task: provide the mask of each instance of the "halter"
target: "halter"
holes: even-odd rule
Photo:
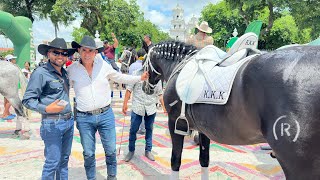
[[[156,70],[152,64],[150,59],[150,55],[153,50],[156,47],[152,47],[149,51],[147,57],[143,66],[144,70],[145,71],[149,72],[149,66],[151,70],[151,71],[155,73],[160,76],[162,74]],[[156,86],[156,84],[154,85],[149,82],[149,79],[148,79],[145,81],[147,86],[146,85],[146,90],[151,90],[149,89],[153,90]]]
[[[150,55],[153,50],[155,47],[152,47],[149,51],[143,67],[144,67],[144,71],[149,71],[149,65],[150,67],[152,72],[157,73],[155,74],[160,75],[162,74],[158,72],[153,66],[150,59]]]
[[[132,52],[128,50],[124,50],[122,55],[121,55],[120,59],[124,59],[123,55],[124,56],[128,56],[126,55],[129,54],[129,59],[127,63],[123,62],[122,63],[127,66],[129,66],[131,61],[132,53]]]

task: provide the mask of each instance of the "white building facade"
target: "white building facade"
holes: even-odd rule
[[[171,23],[170,36],[172,39],[177,40],[184,42],[185,42],[192,32],[191,32],[195,27],[198,22],[198,20],[194,15],[188,23],[185,22],[184,17],[184,10],[178,4],[172,11],[172,18]]]

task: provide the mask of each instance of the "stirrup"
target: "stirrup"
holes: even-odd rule
[[[174,133],[177,134],[181,135],[186,136],[190,135],[191,133],[189,126],[189,123],[186,117],[184,116],[180,116],[176,119],[175,124],[175,126]],[[181,121],[185,121],[187,125],[187,131],[185,131],[177,129],[177,124],[179,120]]]
[[[185,115],[185,102],[182,102],[181,112],[179,117],[177,118],[175,122],[175,126],[174,133],[181,135],[186,136],[190,135],[191,133],[189,126],[189,123]],[[179,120],[181,121],[185,121],[187,125],[187,131],[185,131],[177,129],[177,124]]]

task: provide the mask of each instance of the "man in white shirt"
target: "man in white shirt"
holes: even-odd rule
[[[72,47],[77,49],[81,57],[80,61],[74,63],[68,67],[68,71],[70,80],[73,85],[75,91],[77,106],[77,115],[76,117],[77,127],[80,133],[81,141],[84,150],[83,154],[84,158],[84,166],[86,171],[87,179],[96,179],[95,141],[96,143],[95,134],[97,130],[99,132],[106,156],[107,171],[108,175],[107,180],[116,179],[117,170],[116,149],[116,142],[115,119],[112,109],[110,106],[111,100],[111,92],[108,80],[109,79],[113,81],[125,84],[133,84],[142,80],[148,79],[148,73],[144,72],[141,76],[134,76],[122,74],[114,70],[108,63],[103,60],[101,56],[96,54],[103,50],[103,47],[99,48],[98,49],[93,38],[85,35],[80,44],[74,41],[72,43]]]

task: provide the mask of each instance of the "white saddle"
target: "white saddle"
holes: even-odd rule
[[[246,57],[249,49],[256,49],[258,38],[254,33],[246,33],[237,40],[228,53],[226,53],[215,46],[211,45],[205,47],[192,57],[179,74],[176,83],[176,89],[179,96],[182,101],[188,104],[200,103],[217,104],[223,105],[227,102],[236,73],[241,66],[246,62],[257,55],[257,54]],[[220,66],[216,65],[220,64]]]
[[[228,52],[225,52],[219,48],[213,45],[209,45],[200,50],[196,55],[196,59],[201,60],[211,60],[215,62],[221,63],[220,66],[228,66],[237,62],[243,58],[246,57],[247,54],[250,49],[255,51],[259,51],[255,48],[257,47],[258,39],[257,35],[254,33],[250,32],[243,35],[238,39],[230,49]],[[222,63],[220,62],[223,61]]]

